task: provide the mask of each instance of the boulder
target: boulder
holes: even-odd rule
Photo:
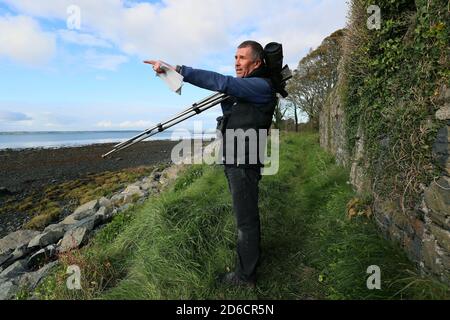
[[[431,222],[430,227],[431,232],[437,241],[440,246],[447,252],[450,253],[450,232],[441,228]]]
[[[12,258],[16,249],[29,245],[27,244],[40,233],[36,231],[26,230],[19,230],[8,235],[0,240],[0,265],[1,265],[8,260]],[[20,252],[16,252],[16,256],[18,256]]]
[[[145,182],[143,183],[142,183],[140,187],[141,187],[142,190],[147,191],[152,188],[152,186],[151,182]]]
[[[96,225],[96,223],[98,218],[99,217],[94,215],[86,218],[77,222],[73,225],[72,225],[68,231],[69,231],[76,228],[83,227],[87,229],[89,231],[93,230]]]
[[[77,218],[76,220],[74,214],[72,214],[68,216],[63,220],[62,220],[60,224],[62,224],[67,226],[69,226],[65,229],[70,228],[70,225],[76,224],[78,222]]]
[[[124,201],[125,195],[123,194],[117,194],[111,197],[111,203],[114,204],[112,205],[117,207],[123,204],[123,199]]]
[[[425,190],[424,194],[424,198],[426,205],[430,210],[427,216],[435,223],[441,227],[445,229],[450,230],[450,193],[447,191],[450,187],[450,178],[446,177],[441,177],[440,179],[434,182]]]
[[[13,251],[12,256],[8,261],[7,263],[9,264],[27,255],[32,251],[28,246],[29,245],[25,244],[17,248]]]
[[[137,196],[142,197],[144,194],[141,189],[140,186],[136,185],[129,185],[122,193],[122,194],[131,195],[139,195]]]
[[[11,281],[7,281],[5,282],[0,282],[0,300],[9,300],[13,298],[18,291],[19,289],[19,287]]]
[[[44,247],[50,244],[53,244],[57,242],[64,235],[64,231],[59,229],[57,230],[53,230],[45,232],[37,236],[30,241],[28,245],[28,248]]]
[[[102,206],[97,212],[94,216],[95,218],[95,225],[97,225],[102,224],[107,222],[112,218],[112,214],[110,210],[105,207]]]
[[[64,225],[66,225],[65,230],[66,231],[67,231],[73,228],[81,225],[87,222],[88,221],[95,220],[95,212],[91,214],[91,211],[90,214],[81,219],[78,218],[81,217],[74,214],[73,214],[65,218],[61,223]]]
[[[22,288],[26,288],[29,290],[34,290],[42,279],[47,275],[50,270],[58,264],[58,261],[55,261],[48,264],[47,264],[38,270],[34,272],[27,273],[20,277],[19,282],[19,286]]]
[[[60,231],[65,233],[68,229],[68,224],[60,223],[56,224],[52,224],[46,227],[43,232],[54,231]],[[74,223],[76,222],[75,220]]]
[[[144,191],[154,191],[158,189],[160,185],[159,182],[155,181],[148,181],[150,182],[146,182],[141,185],[141,189]]]
[[[44,262],[54,257],[56,253],[56,246],[54,245],[50,245],[46,247],[41,249],[32,255],[28,258],[27,264],[30,268],[41,265]]]
[[[123,204],[129,204],[133,203],[136,199],[137,198],[141,198],[145,196],[147,194],[146,193],[142,191],[140,187],[136,185],[130,185],[121,193],[124,197],[122,203]]]
[[[98,200],[94,200],[80,206],[76,209],[72,215],[75,220],[81,220],[89,216],[94,215],[99,207],[99,202]]]
[[[113,203],[108,199],[104,197],[103,196],[100,200],[99,198],[99,207],[102,208],[100,207],[104,207],[108,210],[111,210],[113,206]]]
[[[80,247],[81,246],[87,241],[89,234],[89,230],[85,227],[77,227],[71,230],[70,230],[65,234],[63,239],[59,248],[59,252],[63,253]]]
[[[20,276],[25,273],[26,273],[27,269],[27,264],[25,260],[19,260],[14,263],[0,273],[0,278],[9,279],[14,278]]]

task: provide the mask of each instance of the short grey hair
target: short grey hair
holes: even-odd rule
[[[262,45],[255,41],[249,40],[242,42],[238,47],[239,49],[244,48],[250,47],[252,51],[254,61],[259,60],[261,60],[262,63],[264,63],[264,50],[262,46]]]

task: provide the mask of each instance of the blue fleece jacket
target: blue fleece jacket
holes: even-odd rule
[[[226,76],[215,72],[198,69],[194,69],[186,66],[182,66],[180,72],[184,79],[184,81],[204,89],[220,92],[251,103],[260,104],[265,104],[271,102],[274,98],[274,94],[272,88],[267,81],[261,78],[239,78],[230,76]],[[224,113],[231,108],[230,100],[226,100],[222,105],[222,109]]]

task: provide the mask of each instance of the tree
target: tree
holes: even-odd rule
[[[286,113],[288,110],[288,106],[284,100],[283,99],[279,99],[277,106],[276,105],[275,110],[273,118],[273,122],[274,128],[278,129],[282,129],[283,118],[285,117]]]
[[[318,123],[319,113],[328,95],[336,83],[338,76],[338,71],[337,69],[339,61],[342,55],[341,50],[344,33],[344,28],[335,32],[323,40],[322,44],[316,49],[309,52],[299,63],[297,70],[294,70],[293,78],[288,82],[286,88],[289,94],[287,98],[293,110],[296,123],[296,128],[298,128],[298,122],[297,110],[301,110],[307,114],[314,128],[318,128]]]

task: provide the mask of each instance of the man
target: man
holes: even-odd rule
[[[219,118],[222,133],[227,133],[223,135],[223,150],[225,158],[224,168],[232,198],[238,232],[237,247],[237,261],[235,271],[221,275],[221,283],[238,286],[256,287],[256,271],[260,256],[260,222],[258,206],[258,185],[261,175],[262,159],[258,158],[256,162],[249,161],[250,155],[251,143],[258,143],[243,137],[236,138],[246,140],[237,142],[234,136],[229,137],[228,132],[239,129],[246,130],[254,130],[258,135],[260,129],[268,130],[271,124],[274,111],[277,101],[276,93],[270,80],[270,75],[264,61],[264,50],[260,44],[254,41],[244,41],[237,49],[235,57],[235,65],[236,77],[222,75],[214,72],[196,69],[184,66],[171,67],[184,77],[184,81],[202,88],[227,94],[231,97],[222,103],[223,117]],[[161,61],[144,61],[153,65],[153,69],[158,73],[165,72],[161,67]],[[236,147],[240,143],[244,143],[245,147],[244,162]],[[230,159],[225,156],[230,153],[234,156]],[[259,146],[257,146],[257,154],[259,154]]]

